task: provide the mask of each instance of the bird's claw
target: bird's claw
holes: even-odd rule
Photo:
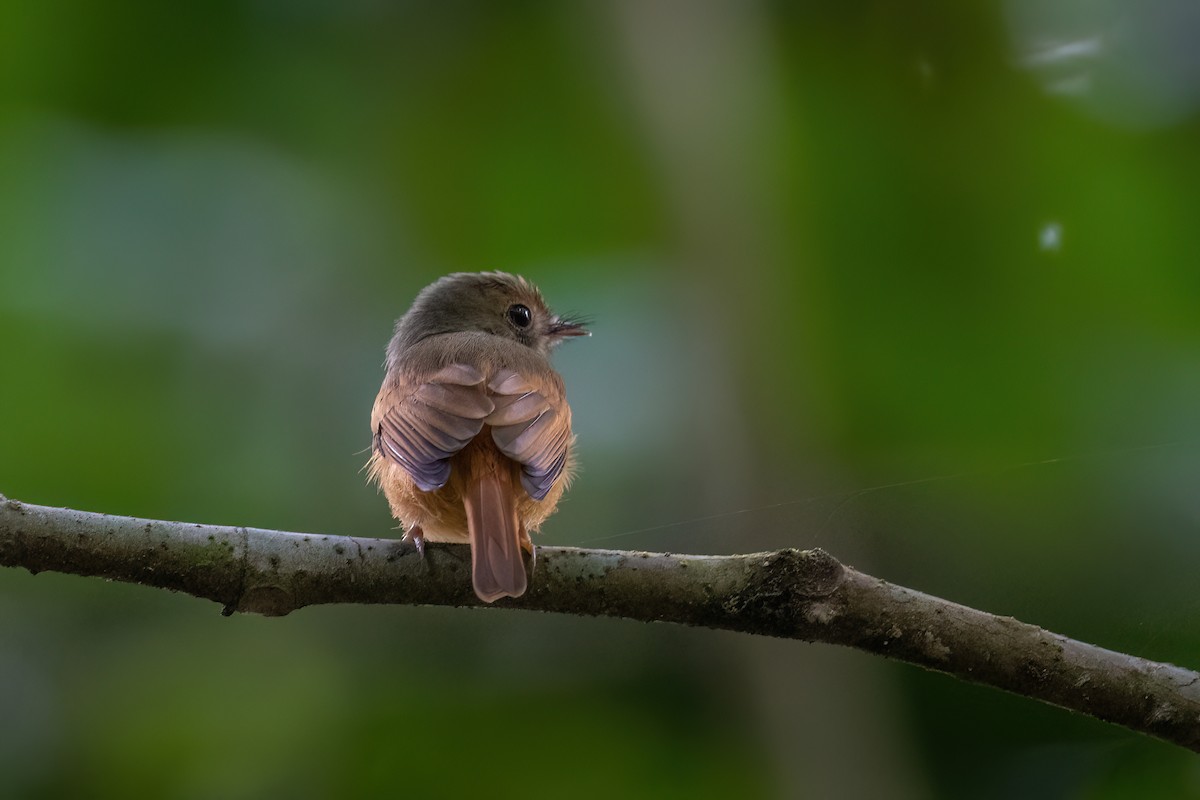
[[[401,541],[410,543],[414,546],[423,560],[425,553],[425,538],[422,530],[420,526],[414,526],[405,531]]]
[[[520,544],[523,551],[523,561],[525,562],[527,577],[532,578],[537,562],[537,556],[536,549],[529,534],[522,527]]]

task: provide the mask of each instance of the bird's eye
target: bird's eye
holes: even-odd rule
[[[510,322],[517,327],[522,329],[526,328],[531,324],[532,318],[530,309],[524,305],[518,304],[510,306],[507,312],[507,316]]]

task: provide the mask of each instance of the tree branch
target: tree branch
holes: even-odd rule
[[[1130,728],[1200,752],[1200,674],[1081,643],[1007,617],[996,616],[888,583],[849,568],[821,550],[791,550],[732,556],[705,556],[551,547],[539,547],[537,568],[526,596],[494,604],[499,607],[666,622],[850,646],[1026,696]],[[398,540],[291,533],[260,529],[147,520],[31,505],[0,497],[0,565],[101,577],[177,591],[222,603],[226,615],[237,611],[279,616],[309,605],[336,603],[382,603],[463,606],[481,606],[470,587],[470,554],[466,545],[428,545],[424,558]]]

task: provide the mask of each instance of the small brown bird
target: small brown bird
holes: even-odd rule
[[[530,536],[553,511],[571,478],[574,464],[571,416],[562,379],[549,362],[550,351],[566,337],[588,335],[581,322],[557,317],[546,306],[537,288],[523,278],[499,272],[449,274],[422,290],[407,313],[399,319],[387,349],[386,374],[372,413],[373,452],[369,464],[370,478],[378,483],[410,540],[423,552],[424,540],[471,543],[473,589],[484,602],[523,595],[528,585],[521,549],[534,553]]]

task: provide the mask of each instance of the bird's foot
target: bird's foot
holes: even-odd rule
[[[536,549],[527,531],[522,528],[521,533],[520,545],[524,553],[523,561],[525,562],[527,576],[532,579],[536,565]]]
[[[421,527],[419,526],[413,526],[406,530],[402,538],[402,541],[410,543],[415,547],[423,560],[425,553],[425,538]]]

